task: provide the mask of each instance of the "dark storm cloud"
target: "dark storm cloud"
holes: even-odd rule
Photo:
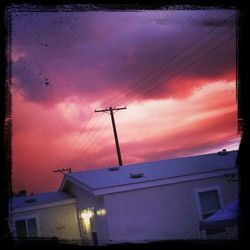
[[[211,39],[224,31],[224,27],[216,26],[214,32],[209,33],[208,25],[193,25],[194,20],[200,23],[206,23],[209,19],[219,24],[233,13],[227,11],[222,16],[222,21],[220,22],[220,16],[222,12],[176,11],[171,12],[156,12],[148,13],[144,12],[130,13],[85,12],[79,13],[36,13],[24,15],[19,14],[13,16],[13,47],[26,53],[25,57],[13,63],[13,77],[16,77],[23,87],[26,98],[37,102],[56,102],[69,96],[79,94],[87,100],[98,100],[99,96],[107,96],[108,99],[130,86],[136,97],[151,98],[174,96],[171,85],[173,82],[171,77],[176,74],[182,77],[184,82],[186,78],[199,78],[214,79],[225,74],[235,68],[235,39],[214,52],[209,53],[209,49],[214,48],[231,34],[222,34],[218,42]],[[203,35],[203,39],[199,43],[194,44],[193,51],[205,45],[203,51],[189,56],[191,49],[180,55],[181,51]],[[185,71],[181,70],[207,52],[206,58]],[[161,82],[169,80],[163,84],[145,93],[151,82],[157,85],[158,78]],[[144,80],[139,86],[141,91],[137,91],[138,87],[137,82],[153,71],[150,82]],[[155,70],[162,65],[161,74]],[[174,57],[172,64],[165,64]],[[47,78],[50,84],[45,88]],[[234,33],[233,27],[228,33]]]

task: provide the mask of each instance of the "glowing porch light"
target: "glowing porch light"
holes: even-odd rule
[[[106,215],[106,209],[99,209],[98,211],[97,209],[97,214],[98,216],[102,216]]]
[[[89,219],[94,215],[92,210],[83,210],[81,213],[81,218],[85,219]]]

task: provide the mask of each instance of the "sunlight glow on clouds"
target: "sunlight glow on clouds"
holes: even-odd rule
[[[30,192],[42,192],[57,189],[61,177],[52,173],[55,168],[71,167],[73,171],[99,168],[118,164],[110,115],[105,113],[92,113],[97,109],[103,109],[113,106],[122,107],[126,105],[128,109],[115,112],[115,118],[124,165],[134,163],[215,152],[224,148],[237,150],[240,140],[237,130],[236,72],[236,62],[235,58],[236,42],[233,38],[227,43],[196,64],[168,80],[172,73],[179,70],[178,66],[161,75],[160,84],[153,78],[159,75],[157,69],[202,35],[206,38],[205,34],[213,27],[215,35],[228,28],[228,24],[222,25],[215,20],[225,20],[235,12],[232,10],[212,11],[180,11],[116,12],[28,13],[13,13],[13,26],[12,34],[13,44],[11,56],[13,73],[12,77],[13,125],[13,184],[14,190],[26,189]],[[151,72],[155,73],[149,83],[143,78]],[[185,62],[183,53],[175,57],[181,62]],[[230,35],[235,33],[235,26],[232,26]],[[209,41],[209,36],[203,43]]]

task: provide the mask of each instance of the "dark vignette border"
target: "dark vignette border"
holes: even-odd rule
[[[249,224],[249,206],[246,197],[247,197],[246,184],[248,181],[247,169],[250,165],[250,161],[248,151],[250,149],[249,140],[249,113],[246,107],[250,107],[249,103],[247,84],[249,81],[249,76],[247,73],[247,64],[249,53],[249,39],[247,35],[249,16],[248,6],[240,0],[228,0],[220,1],[196,0],[190,1],[186,0],[171,0],[159,3],[152,4],[145,2],[130,3],[119,1],[119,3],[102,3],[94,1],[84,1],[79,0],[67,1],[63,0],[55,1],[26,0],[20,1],[16,1],[1,1],[1,29],[4,35],[0,40],[2,49],[0,54],[3,62],[1,69],[0,99],[2,103],[0,113],[0,134],[1,138],[0,153],[0,160],[1,174],[0,176],[1,192],[0,196],[3,201],[1,208],[1,240],[7,247],[22,248],[32,248],[35,246],[57,246],[68,248],[69,246],[59,242],[60,244],[50,241],[37,241],[33,242],[29,241],[16,245],[11,238],[8,226],[8,220],[9,212],[8,199],[12,193],[11,182],[11,131],[12,127],[11,114],[11,97],[10,92],[11,84],[8,80],[11,78],[11,73],[7,56],[9,55],[11,42],[9,33],[11,30],[8,12],[6,11],[9,6],[14,4],[18,10],[41,11],[104,11],[115,11],[119,10],[126,11],[140,11],[148,9],[205,9],[209,8],[214,9],[230,8],[238,10],[238,25],[237,38],[238,42],[237,55],[237,84],[238,106],[238,119],[243,119],[243,131],[237,161],[239,165],[241,182],[240,193],[241,208],[240,213],[239,241],[174,241],[158,242],[139,245],[141,247],[175,247],[210,248],[214,247],[223,248],[232,248],[242,246],[249,242],[249,237],[247,234]],[[118,247],[128,247],[136,246],[133,244],[118,245]],[[74,248],[81,246],[70,246]],[[107,247],[117,247],[117,245]]]

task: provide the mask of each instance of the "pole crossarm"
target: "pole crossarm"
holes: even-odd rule
[[[121,108],[117,108],[113,107],[115,108],[110,107],[105,109],[97,110],[94,111],[96,112],[109,112],[111,108],[113,111],[118,110],[122,110],[127,109],[126,106]]]
[[[62,172],[68,171],[68,173],[71,173],[71,168],[65,168],[67,169],[61,168],[63,169],[59,169],[53,170],[54,173],[59,172],[65,174]]]

